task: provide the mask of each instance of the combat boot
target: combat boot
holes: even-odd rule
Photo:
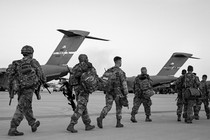
[[[192,121],[191,119],[186,119],[185,123],[189,124],[193,122]]]
[[[96,126],[92,125],[89,124],[85,126],[85,130],[87,131],[91,130],[95,128],[95,127]]]
[[[32,132],[36,132],[38,127],[40,126],[40,122],[38,121],[36,121],[31,127]]]
[[[71,122],[67,128],[67,131],[69,131],[73,133],[77,133],[78,131],[74,129],[74,124],[71,124]]]
[[[8,132],[8,135],[11,136],[21,136],[25,134],[22,132],[17,131],[17,129],[15,128],[10,128]]]
[[[197,120],[199,120],[199,116],[198,115],[194,115],[194,119]]]
[[[98,117],[97,120],[97,125],[99,128],[103,128],[103,125],[102,120],[104,120],[100,117]]]
[[[208,119],[210,119],[210,115],[208,113],[207,118]]]
[[[184,118],[187,118],[187,114],[185,113],[184,112],[182,117]]]
[[[181,120],[181,115],[179,115],[181,114],[177,115],[177,121],[180,122]]]
[[[119,119],[117,119],[117,122],[116,127],[118,128],[125,127],[123,126],[125,125],[121,124],[121,120]]]
[[[151,120],[149,115],[147,115],[145,121],[148,122],[152,122],[152,118]]]
[[[137,121],[135,117],[135,115],[132,115],[130,120],[132,121],[130,122],[137,123]]]

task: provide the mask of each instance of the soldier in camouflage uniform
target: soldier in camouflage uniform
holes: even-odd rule
[[[113,84],[113,89],[109,92],[107,92],[105,97],[106,101],[106,105],[102,110],[99,117],[97,119],[97,124],[99,128],[103,128],[102,120],[103,122],[103,120],[111,109],[114,101],[115,101],[116,107],[116,116],[117,122],[116,127],[119,128],[124,126],[125,125],[121,124],[122,114],[122,104],[120,102],[120,97],[123,96],[127,96],[128,92],[128,90],[127,85],[125,72],[120,68],[122,64],[121,57],[117,56],[114,59],[115,66],[111,68],[108,70],[107,71],[111,70],[112,71],[115,73],[117,73],[117,77],[114,85]]]
[[[201,98],[200,98],[197,100],[194,112],[195,119],[197,119],[198,121],[199,117],[199,112],[201,108],[201,104],[203,103],[204,104],[204,108],[206,113],[207,119],[210,119],[210,115],[209,104],[209,92],[207,86],[206,79],[207,81],[207,75],[203,75],[202,78],[202,82],[201,80],[199,88],[201,92]]]
[[[175,84],[177,93],[177,121],[181,121],[182,109],[183,111],[184,104],[182,96],[183,88],[182,81],[180,80],[182,80],[184,75],[186,74],[186,70],[184,70],[186,69],[182,70],[182,75],[177,79]],[[183,115],[184,117],[184,114]]]
[[[188,66],[187,72],[188,71],[183,78],[185,80],[182,80],[182,84],[184,85],[183,94],[184,96],[188,94],[189,94],[190,91],[187,89],[192,88],[198,88],[200,84],[200,82],[198,78],[191,72],[193,72],[193,68],[192,66]],[[185,120],[186,123],[192,123],[193,118],[194,120],[193,111],[193,106],[195,106],[196,100],[194,97],[190,97],[186,99],[185,100],[186,112],[183,112],[187,114]]]
[[[195,101],[195,105],[193,107],[194,114],[194,118],[195,120],[199,120],[198,110],[200,102],[201,101],[200,98],[197,98]],[[200,81],[199,78],[196,73],[193,73],[196,77],[197,80]],[[199,88],[198,86],[197,88]]]
[[[74,66],[72,70],[72,76],[71,76],[69,81],[72,86],[74,86],[74,90],[76,94],[76,96],[77,106],[75,111],[71,118],[70,124],[68,125],[67,130],[73,133],[77,133],[78,131],[74,129],[74,125],[78,123],[78,119],[82,116],[82,120],[85,125],[85,130],[91,130],[95,128],[95,126],[94,125],[90,125],[91,121],[89,117],[88,111],[87,108],[87,104],[89,100],[89,94],[91,93],[88,93],[80,82],[81,77],[84,72],[86,72],[91,69],[94,68],[90,62],[88,62],[88,58],[87,55],[83,54],[80,54],[78,60],[79,58],[79,63]]]
[[[10,128],[8,134],[10,136],[17,136],[25,134],[22,132],[18,132],[17,129],[24,117],[24,115],[26,119],[31,127],[32,132],[35,132],[39,126],[40,124],[40,122],[35,119],[33,114],[32,107],[32,102],[33,94],[35,90],[38,87],[34,86],[29,88],[23,88],[21,87],[21,83],[19,83],[20,85],[18,92],[18,104],[16,110],[12,119],[11,122]],[[14,80],[18,80],[20,78],[17,71],[19,70],[17,69],[20,61],[31,60],[31,66],[35,69],[37,77],[39,78],[39,80],[45,83],[46,82],[46,78],[39,63],[36,59],[33,59],[33,53],[34,51],[32,47],[27,45],[21,49],[21,54],[24,56],[23,59],[17,61],[13,61],[13,62],[9,69],[9,86]],[[9,90],[13,90],[11,86]]]
[[[145,90],[149,90],[148,89],[152,88],[152,79],[151,81],[149,74],[148,76],[146,67],[142,67],[141,70],[141,74],[136,77],[134,83],[134,93],[135,95],[133,101],[133,106],[131,114],[131,121],[134,123],[138,122],[137,121],[135,117],[135,116],[138,112],[138,110],[141,104],[143,103],[144,108],[146,117],[145,121],[147,122],[151,122],[152,120],[150,119],[151,113],[151,107],[152,103],[151,98],[146,98],[144,95]],[[146,80],[144,79],[148,79],[148,85],[144,91],[143,88],[142,90],[140,85],[142,81],[142,80]]]

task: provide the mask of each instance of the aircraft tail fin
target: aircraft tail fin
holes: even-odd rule
[[[63,65],[67,64],[69,60],[70,60],[73,55],[78,49],[84,40],[86,38],[100,40],[104,41],[108,41],[107,39],[103,39],[94,37],[88,36],[89,32],[85,31],[75,30],[71,30],[67,31],[67,30],[58,29],[58,31],[64,34],[64,35],[62,39],[55,50],[54,51],[50,58],[47,62],[46,65]]]
[[[168,61],[159,72],[157,75],[164,76],[172,76],[176,74],[176,73],[181,67],[188,59],[189,58],[198,59],[200,58],[192,57],[192,54],[187,53],[183,53],[177,52],[175,54],[174,52]]]

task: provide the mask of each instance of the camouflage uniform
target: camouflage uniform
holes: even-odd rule
[[[188,73],[182,78],[184,78],[183,83],[183,84],[185,87],[183,91],[183,94],[187,94],[188,91],[189,93],[188,88],[198,88],[198,87],[200,83],[199,79],[192,73]],[[185,111],[187,112],[183,112],[187,114],[185,120],[185,122],[190,123],[192,123],[192,119],[194,118],[193,113],[193,106],[195,106],[196,100],[195,98],[188,98],[190,99],[185,99],[185,104],[186,108]]]
[[[32,102],[33,94],[35,90],[38,87],[33,87],[25,89],[20,87],[18,94],[18,106],[17,104],[16,110],[13,117],[11,121],[11,128],[15,128],[16,129],[20,124],[24,117],[25,115],[26,121],[27,119],[29,125],[33,128],[34,125],[38,125],[36,124],[36,120],[34,117],[32,109]],[[43,72],[39,63],[36,59],[32,59],[32,58],[28,56],[24,56],[22,60],[26,60],[31,59],[31,64],[32,66],[35,70],[37,75],[41,81],[45,82],[46,80],[46,78]],[[18,80],[17,70],[18,62],[20,61],[13,61],[11,68],[10,66],[9,75],[9,85],[11,85],[12,81],[17,78]]]
[[[177,95],[177,105],[176,103],[177,107],[177,112],[176,112],[178,117],[178,121],[181,121],[181,117],[184,105],[184,102],[182,96],[182,91],[183,93],[182,89],[183,87],[181,79],[182,80],[184,76],[185,75],[181,75],[176,81],[176,85],[175,83],[176,87]]]
[[[115,101],[116,107],[116,116],[117,122],[121,122],[120,121],[122,118],[122,104],[120,102],[120,97],[122,96],[126,96],[128,92],[126,78],[125,72],[120,68],[116,66],[115,66],[111,68],[114,73],[116,73],[117,77],[114,85],[113,86],[113,90],[109,92],[107,92],[105,97],[106,103],[106,105],[102,110],[100,114],[100,117],[96,119],[100,119],[102,121],[106,116],[111,109],[114,101]],[[122,92],[123,90],[123,94]],[[102,128],[101,126],[100,128]],[[123,125],[122,126],[123,128]]]
[[[207,118],[209,119],[210,117],[209,102],[208,99],[209,101],[208,92],[207,85],[206,81],[203,81],[203,79],[200,83],[199,89],[200,88],[202,95],[201,93],[201,98],[197,100],[194,112],[194,115],[198,117],[199,120],[199,112],[201,108],[201,104],[203,103],[204,104],[204,108],[206,113]]]
[[[141,104],[143,103],[145,114],[147,117],[147,119],[145,120],[151,121],[151,119],[149,119],[149,117],[151,114],[151,108],[152,102],[150,98],[145,98],[144,93],[144,92],[141,88],[140,86],[141,80],[148,79],[149,79],[150,85],[152,85],[152,82],[149,76],[150,75],[144,74],[140,74],[142,75],[138,75],[135,79],[134,84],[134,93],[135,95],[133,101],[133,106],[131,114],[132,118],[131,116],[131,121],[134,122],[138,122],[135,120],[135,116],[138,112],[138,110]]]
[[[89,94],[80,83],[80,79],[82,74],[90,69],[94,68],[90,62],[80,62],[79,64],[75,65],[73,69],[72,68],[72,72],[73,74],[71,79],[70,77],[70,82],[73,86],[74,84],[74,92],[75,90],[77,104],[76,109],[73,115],[72,115],[70,123],[68,127],[67,126],[67,130],[73,132],[71,133],[75,133],[78,131],[74,130],[73,126],[78,123],[78,120],[81,116],[84,124],[85,124],[86,128],[87,131],[89,129],[86,127],[92,126],[90,125],[91,121],[89,117],[87,108],[87,104],[89,100]]]

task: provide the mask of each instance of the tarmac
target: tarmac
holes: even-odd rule
[[[67,99],[63,96],[62,92],[52,92],[52,94],[48,94],[46,90],[41,93],[42,99],[38,101],[34,95],[33,101],[33,109],[35,117],[41,122],[41,124],[36,133],[32,133],[30,127],[25,119],[23,120],[18,128],[19,131],[24,132],[24,136],[20,136],[12,137],[7,135],[10,125],[10,121],[15,111],[17,103],[17,96],[13,100],[11,106],[9,106],[9,99],[8,92],[0,92],[0,140],[6,140],[10,139],[21,140],[68,140],[100,140],[169,140],[210,140],[210,120],[207,120],[202,106],[202,110],[200,113],[200,120],[193,120],[193,124],[187,124],[182,121],[177,123],[176,108],[176,94],[172,95],[161,95],[157,94],[152,97],[152,122],[145,122],[145,118],[143,105],[140,106],[139,112],[136,116],[138,123],[132,123],[130,120],[130,114],[133,104],[133,94],[128,95],[130,109],[123,108],[123,117],[122,122],[125,126],[122,128],[116,128],[115,103],[107,116],[103,121],[103,130],[97,127],[96,119],[105,105],[105,95],[101,92],[96,92],[90,95],[88,106],[89,115],[92,121],[91,124],[96,126],[96,128],[90,131],[85,131],[85,127],[80,117],[78,124],[74,126],[78,131],[78,133],[69,133],[66,129],[70,121],[70,118],[73,113],[71,106],[68,105]]]

